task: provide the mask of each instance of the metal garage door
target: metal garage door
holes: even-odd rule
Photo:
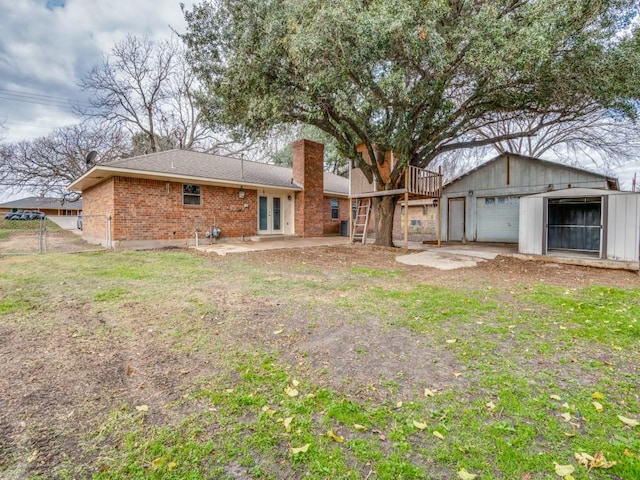
[[[519,197],[511,196],[496,196],[492,197],[477,197],[477,207],[476,240],[482,242],[495,242],[518,243],[519,221]]]

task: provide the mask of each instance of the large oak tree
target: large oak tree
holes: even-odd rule
[[[212,123],[226,125],[247,136],[263,134],[281,123],[311,124],[333,136],[341,153],[356,160],[368,180],[389,191],[400,187],[407,164],[425,168],[441,155],[457,150],[483,146],[532,134],[550,124],[540,121],[529,131],[496,131],[495,135],[485,135],[495,123],[531,114],[555,122],[578,118],[593,106],[634,118],[640,83],[640,39],[634,17],[639,1],[630,0],[212,0],[185,12],[188,28],[184,38],[190,50],[190,58],[207,93],[200,99],[204,113]],[[376,197],[378,245],[392,245],[392,222],[397,196]],[[374,150],[396,152],[399,158],[389,178],[383,178],[376,161],[371,166],[354,153],[356,144],[365,143],[371,158],[385,159],[384,155],[374,155]]]

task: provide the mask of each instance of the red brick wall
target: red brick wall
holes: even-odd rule
[[[107,240],[106,221],[106,216],[113,216],[114,210],[114,184],[113,179],[109,179],[83,192],[83,235],[87,240],[103,242]]]
[[[114,177],[113,182],[114,211],[112,228],[114,241],[167,240],[193,239],[197,229],[202,235],[215,224],[222,229],[222,238],[231,237],[252,236],[256,234],[257,222],[257,192],[253,190],[246,190],[244,199],[239,198],[239,188],[233,188],[201,185],[201,206],[183,205],[182,183],[121,177]]]
[[[292,146],[293,154],[293,180],[303,186],[303,192],[296,192],[295,217],[295,232],[296,236],[309,237],[322,236],[324,232],[323,220],[324,212],[323,161],[324,145],[304,139],[294,142]]]
[[[325,235],[340,234],[340,225],[341,221],[348,221],[350,212],[350,201],[346,198],[339,198],[339,219],[331,219],[331,199],[335,197],[328,196],[324,196],[324,211],[323,232]]]

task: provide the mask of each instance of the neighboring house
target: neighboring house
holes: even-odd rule
[[[504,153],[453,180],[444,186],[441,202],[442,241],[519,243],[520,197],[568,188],[590,188],[610,190],[618,190],[617,179],[585,170],[544,160],[508,153]],[[430,200],[409,202],[409,233],[412,240],[435,240],[438,204]],[[402,235],[401,220],[404,214],[404,209],[400,203],[396,214],[397,236]]]
[[[140,248],[180,245],[194,242],[197,234],[200,241],[207,241],[205,236],[219,227],[222,239],[275,235],[309,237],[338,234],[341,222],[349,221],[348,180],[323,171],[323,145],[305,139],[293,143],[293,169],[234,158],[183,150],[173,150],[124,159],[114,162],[97,165],[70,185],[68,189],[83,192],[83,235],[86,240],[107,245]]]
[[[638,269],[640,246],[640,193],[583,188],[570,188],[523,197],[520,203],[519,253],[535,255],[606,260],[626,263],[625,268]]]
[[[0,213],[3,214],[20,210],[36,210],[42,212],[48,216],[57,216],[78,215],[82,209],[82,200],[72,201],[64,200],[60,198],[44,197],[28,197],[23,199],[8,202],[0,204]]]

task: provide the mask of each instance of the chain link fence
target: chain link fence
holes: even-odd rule
[[[21,255],[51,253],[65,253],[86,252],[104,250],[110,243],[87,242],[83,238],[76,216],[53,216],[42,219],[30,220],[8,220],[0,217],[0,255]],[[92,220],[97,230],[101,229],[104,237],[108,238],[108,218],[102,215]]]

